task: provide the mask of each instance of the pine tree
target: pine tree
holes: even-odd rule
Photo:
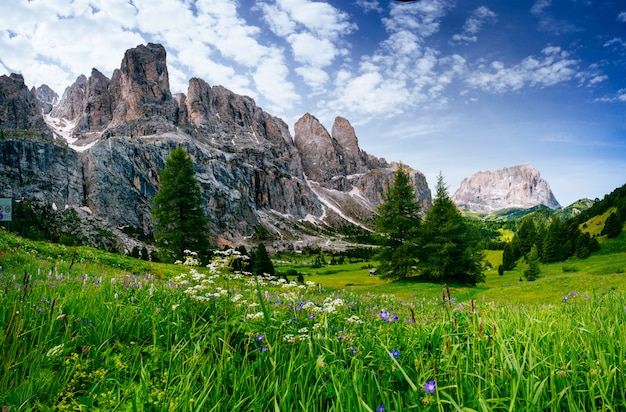
[[[256,251],[254,254],[254,274],[258,276],[262,276],[266,274],[274,276],[275,270],[273,264],[265,247],[263,244],[259,244],[256,249]]]
[[[481,263],[484,256],[478,246],[480,237],[474,227],[467,222],[450,198],[442,175],[440,173],[436,187],[436,197],[431,208],[427,211],[420,233],[420,242],[418,267],[422,276],[440,282],[455,280],[463,283],[474,284],[484,281],[483,269]]]
[[[541,254],[542,262],[547,263],[557,262],[563,260],[564,251],[563,248],[567,245],[562,242],[562,230],[560,218],[554,218],[551,223],[543,240],[543,246]]]
[[[514,253],[514,260],[517,260],[527,254],[535,243],[537,236],[537,231],[534,220],[530,217],[523,217],[519,228],[512,239],[512,245]]]
[[[182,147],[178,147],[170,152],[170,156],[166,161],[166,168],[160,172],[160,187],[154,198],[154,205],[152,211],[152,215],[155,221],[155,237],[158,248],[161,261],[170,262],[183,259],[185,250],[196,252],[201,259],[206,258],[209,251],[208,230],[208,221],[204,214],[201,187],[195,178],[192,160]]]
[[[502,262],[503,270],[506,271],[512,270],[515,266],[515,261],[513,253],[513,250],[510,242],[508,242],[504,244]]]
[[[529,267],[525,270],[524,269],[524,274],[525,278],[529,281],[533,281],[537,279],[540,273],[540,258],[537,246],[533,245],[526,258],[528,262]]]
[[[616,213],[611,213],[606,220],[605,224],[602,230],[601,235],[605,235],[609,238],[613,238],[618,236],[622,229],[622,223],[619,217]]]
[[[420,206],[416,198],[415,192],[408,173],[401,164],[395,172],[392,185],[387,189],[383,203],[377,208],[376,229],[385,236],[385,242],[377,256],[380,263],[379,270],[382,278],[402,279],[408,276],[415,271],[417,260],[417,244],[419,228],[421,220],[420,213]]]
[[[589,244],[591,240],[590,234],[587,232],[582,234],[577,238],[576,245],[576,256],[581,259],[584,259],[590,256],[590,251]]]

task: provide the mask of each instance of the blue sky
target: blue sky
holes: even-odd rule
[[[166,46],[172,92],[186,92],[188,80],[194,76],[254,98],[260,107],[292,124],[307,111],[320,119],[329,131],[335,116],[346,117],[354,125],[362,150],[391,161],[400,161],[424,172],[432,188],[439,172],[443,173],[452,195],[462,179],[476,172],[529,163],[538,168],[563,207],[582,197],[600,198],[626,182],[626,4],[621,1],[552,0],[511,1],[493,0],[418,0],[407,4],[393,0],[131,0],[17,0],[0,4],[0,74],[22,73],[28,86],[47,84],[60,94],[81,74],[88,75],[94,66],[110,78],[127,49],[152,41]]]

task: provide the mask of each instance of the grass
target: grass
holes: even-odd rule
[[[626,409],[626,361],[623,349],[626,345],[626,299],[619,273],[603,273],[626,262],[620,252],[565,263],[577,269],[563,273],[563,264],[542,267],[542,277],[536,282],[519,282],[514,271],[501,275],[488,270],[486,283],[477,288],[451,288],[408,281],[385,283],[356,264],[314,269],[304,285],[231,273],[228,269],[232,255],[220,255],[207,267],[161,265],[92,250],[31,242],[0,231],[0,407],[6,410],[230,411],[234,410],[377,411],[421,410],[426,411],[617,411]],[[496,265],[497,253],[488,258]]]

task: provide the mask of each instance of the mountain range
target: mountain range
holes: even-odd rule
[[[329,132],[313,114],[306,113],[295,123],[293,137],[286,122],[259,108],[252,98],[236,94],[221,86],[212,86],[198,78],[190,79],[187,94],[170,92],[165,50],[162,45],[149,43],[126,51],[120,66],[109,78],[94,68],[88,77],[82,75],[59,96],[46,85],[28,90],[22,75],[0,76],[0,130],[4,131],[0,144],[0,196],[31,202],[38,207],[60,213],[71,212],[93,229],[86,231],[85,225],[61,227],[67,235],[90,238],[92,244],[102,228],[113,235],[110,248],[126,251],[139,244],[139,238],[149,238],[152,232],[151,201],[159,186],[159,174],[171,149],[182,145],[194,160],[195,174],[201,186],[211,224],[210,235],[218,246],[270,239],[277,247],[293,247],[294,243],[307,244],[325,238],[324,234],[345,230],[371,231],[376,208],[381,202],[399,164],[371,155],[360,149],[356,132],[347,119],[337,116]],[[555,208],[560,207],[546,184],[530,166],[517,166],[495,175],[466,179],[452,198],[460,205],[484,210],[542,204]],[[425,211],[431,206],[431,193],[424,174],[403,164],[409,170],[417,200]]]

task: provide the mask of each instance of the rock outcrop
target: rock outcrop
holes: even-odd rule
[[[387,186],[391,181],[398,165],[394,164],[388,164],[385,160],[368,154],[359,148],[358,139],[353,128],[347,119],[340,117],[335,118],[332,128],[332,136],[316,117],[307,113],[296,122],[294,129],[294,142],[300,153],[304,172],[308,179],[315,182],[322,188],[360,196],[369,202],[371,211],[382,202],[382,198]],[[425,210],[430,207],[431,194],[424,175],[420,171],[411,170],[410,174],[415,187],[417,199]]]
[[[481,171],[462,181],[459,188],[451,198],[459,208],[477,212],[491,212],[505,209],[516,208],[527,209],[541,204],[553,209],[561,209],[560,205],[554,196],[548,184],[540,175],[539,171],[531,165],[520,165],[493,171]]]
[[[41,112],[41,107],[36,95],[35,90],[29,90],[25,84],[23,76],[19,74],[12,74],[9,76],[4,75],[0,76],[0,129],[27,130],[31,132],[49,134]]]
[[[48,114],[58,102],[59,98],[58,94],[47,85],[44,84],[36,88],[36,96],[42,108],[43,114]]]
[[[211,86],[201,79],[191,78],[186,94],[172,95],[169,88],[165,49],[161,45],[149,44],[126,51],[120,67],[110,79],[94,68],[89,77],[79,76],[45,118],[56,139],[25,139],[9,132],[0,142],[0,194],[18,199],[26,199],[60,209],[73,208],[81,213],[87,213],[108,229],[126,228],[149,235],[153,226],[150,209],[159,184],[159,173],[172,149],[181,145],[193,158],[196,177],[200,182],[211,227],[211,239],[221,238],[231,242],[243,242],[247,239],[295,240],[314,234],[313,225],[324,227],[351,224],[367,228],[396,167],[361,150],[354,130],[346,119],[337,118],[330,134],[313,116],[307,114],[297,123],[295,141],[284,121],[260,109],[252,98],[238,95],[221,86]],[[0,96],[21,94],[20,112],[2,116],[1,129],[34,128],[33,118],[44,125],[40,107],[18,75],[0,88]],[[430,206],[430,191],[423,174],[412,172],[418,196],[424,207]],[[2,100],[0,113],[11,111]]]

